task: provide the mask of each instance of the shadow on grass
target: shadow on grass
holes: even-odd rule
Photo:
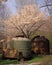
[[[2,54],[0,54],[0,65],[11,64],[18,64],[20,62],[18,60],[14,60],[6,59],[2,59]]]

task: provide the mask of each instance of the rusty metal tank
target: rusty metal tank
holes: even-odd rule
[[[9,42],[9,39],[7,43],[6,41],[3,45],[3,56],[9,58],[19,58],[19,54],[23,55],[21,56],[25,58],[30,58],[31,56],[31,41],[29,39],[22,37],[18,37],[16,38],[12,38]]]
[[[37,36],[33,38],[32,41],[32,50],[34,53],[34,54],[38,55],[36,54],[46,55],[50,54],[50,49],[49,40],[44,36]]]

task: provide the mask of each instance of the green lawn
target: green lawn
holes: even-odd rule
[[[31,59],[33,60],[29,60],[28,63],[37,62],[41,62],[46,63],[52,61],[52,55],[46,55],[44,56],[38,56]]]
[[[26,61],[28,64],[36,62],[40,62],[47,63],[51,61],[52,61],[52,55],[48,55],[44,56],[40,56],[34,57],[30,60]],[[12,60],[6,59],[8,60],[1,60],[0,58],[0,65],[11,64],[16,64],[21,63],[17,60]],[[0,53],[0,57],[1,59],[1,55]]]
[[[17,60],[12,60],[6,59],[8,60],[2,60],[1,56],[2,58],[2,54],[0,54],[0,65],[9,64],[18,64],[20,62]]]
[[[18,64],[20,62],[17,60],[0,60],[0,65],[9,64]]]

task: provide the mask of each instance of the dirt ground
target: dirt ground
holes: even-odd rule
[[[8,65],[52,65],[52,62],[51,62],[47,64],[45,63],[32,63],[30,64],[26,63],[14,64],[5,64]]]

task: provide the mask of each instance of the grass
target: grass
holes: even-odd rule
[[[1,56],[2,58],[2,54],[0,54],[0,65],[11,64],[19,64],[19,61],[17,60],[12,60],[8,59],[6,60],[2,60]]]
[[[36,62],[35,63],[37,62],[42,63],[40,62],[44,63],[50,63],[48,62],[52,61],[52,55],[47,55],[45,56],[40,56],[34,57],[30,60],[26,61],[28,64]],[[17,60],[8,60],[10,59],[5,60],[1,60],[1,56],[2,56],[0,53],[0,65],[11,64],[17,64],[21,63]],[[48,65],[49,64],[47,64],[47,65]]]
[[[18,64],[19,63],[18,60],[11,60],[7,59],[9,60],[0,60],[0,65],[9,64]]]
[[[28,61],[28,63],[37,62],[41,62],[46,63],[52,61],[52,55],[47,55],[45,56],[38,56],[33,58],[33,59]]]
[[[32,60],[27,61],[28,63],[37,62],[41,62],[43,57],[42,56],[38,56],[31,59]]]

